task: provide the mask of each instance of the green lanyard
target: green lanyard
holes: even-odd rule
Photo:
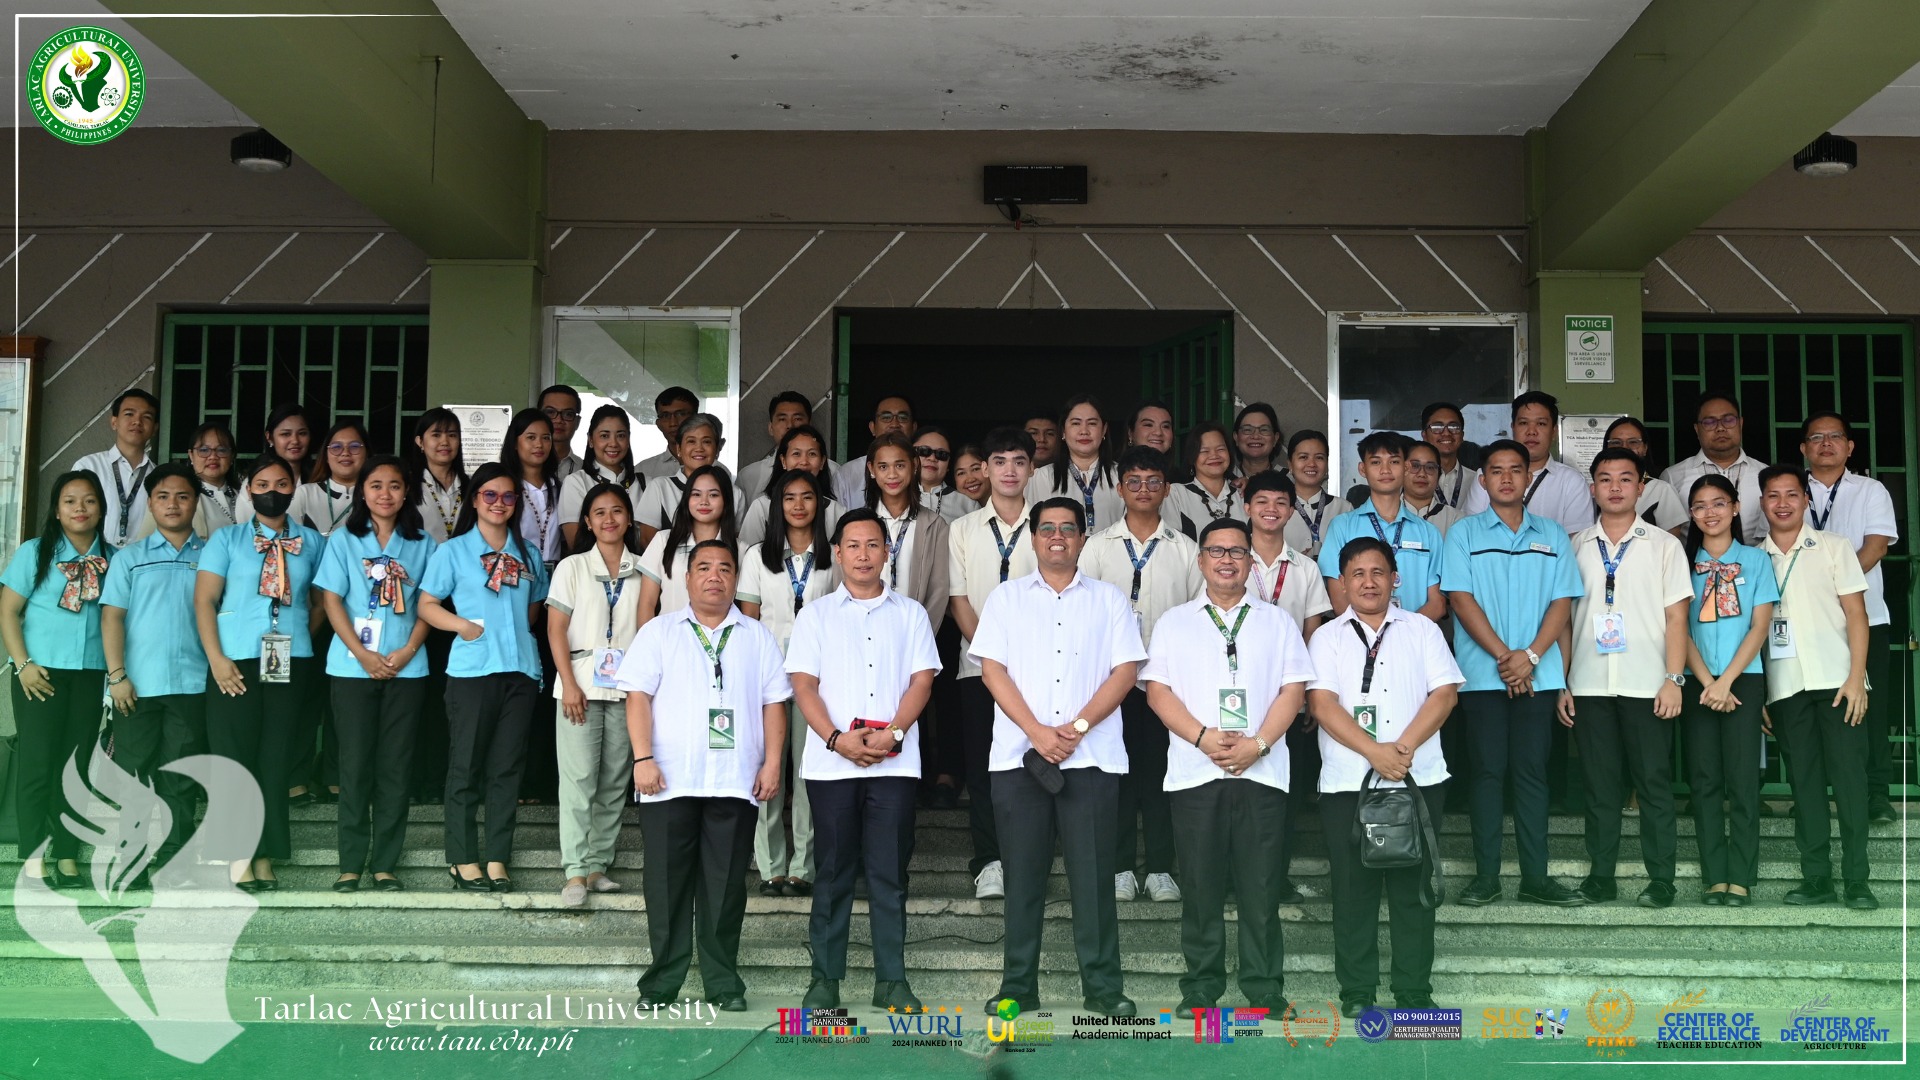
[[[1225,639],[1230,678],[1234,683],[1238,684],[1238,655],[1236,642],[1237,636],[1251,608],[1243,603],[1239,615],[1230,631],[1212,604],[1205,605],[1205,609],[1216,628]]]
[[[724,691],[724,678],[721,658],[735,624],[729,624],[721,630],[717,645],[711,642],[705,631],[696,621],[688,620],[700,644],[713,665],[713,688],[717,691]]]
[[[1779,599],[1776,611],[1777,617],[1785,619],[1784,610],[1786,603],[1786,595],[1787,586],[1804,546],[1804,543],[1796,546],[1787,568],[1785,575],[1778,580]]]

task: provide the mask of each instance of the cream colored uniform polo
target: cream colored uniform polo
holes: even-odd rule
[[[1598,523],[1572,537],[1585,594],[1573,599],[1571,666],[1567,685],[1575,695],[1653,699],[1668,674],[1666,607],[1693,598],[1690,573],[1682,543],[1659,527],[1637,519],[1626,534],[1624,555]],[[1619,559],[1612,612],[1622,619],[1626,651],[1602,654],[1597,648],[1595,618],[1609,612],[1606,600],[1606,571],[1598,544],[1605,543],[1608,557]]]
[[[1777,581],[1783,583],[1775,617],[1787,619],[1792,632],[1794,657],[1777,659],[1770,648],[1764,650],[1769,704],[1807,690],[1834,690],[1844,685],[1851,671],[1851,657],[1841,596],[1867,592],[1867,585],[1851,542],[1845,537],[1804,526],[1798,537],[1783,551],[1769,534],[1759,546],[1771,556]]]

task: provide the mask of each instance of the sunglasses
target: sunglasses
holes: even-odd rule
[[[519,496],[516,492],[499,492],[488,489],[478,492],[479,501],[487,505],[498,505],[510,508],[518,504]]]
[[[922,458],[930,458],[936,461],[945,462],[950,460],[951,454],[949,450],[930,446],[914,446],[913,451],[916,456]]]

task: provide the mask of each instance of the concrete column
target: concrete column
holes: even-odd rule
[[[517,408],[530,404],[537,389],[543,330],[541,298],[542,270],[531,260],[432,260],[428,394],[432,403],[510,404]]]
[[[1538,271],[1531,284],[1529,302],[1530,385],[1557,396],[1563,412],[1644,415],[1641,273],[1635,272]],[[1568,378],[1566,318],[1570,316],[1609,316],[1613,318],[1614,378],[1609,384]]]

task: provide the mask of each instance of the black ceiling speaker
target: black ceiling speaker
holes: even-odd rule
[[[235,137],[231,142],[230,154],[233,164],[247,171],[259,173],[272,173],[282,171],[290,167],[293,157],[291,149],[264,129],[257,129]]]

